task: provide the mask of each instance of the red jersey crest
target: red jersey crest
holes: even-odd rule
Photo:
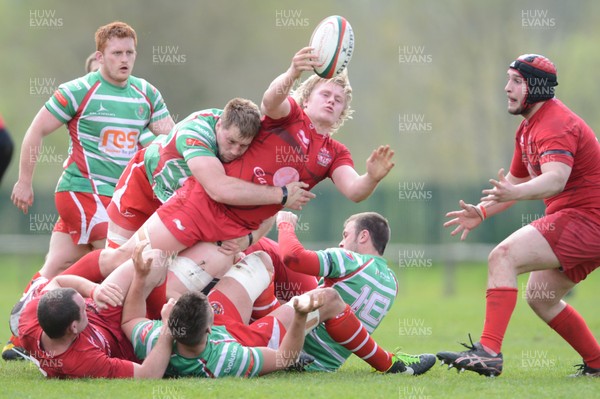
[[[331,163],[332,159],[332,157],[329,152],[326,148],[321,148],[317,156],[317,161],[318,165],[325,167],[326,167]]]

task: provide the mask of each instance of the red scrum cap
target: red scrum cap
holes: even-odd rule
[[[533,54],[526,54],[520,56],[508,66],[516,70],[526,79],[528,91],[525,102],[531,104],[542,101],[545,101],[554,97],[554,87],[558,85],[557,78],[557,73],[555,65],[547,58],[541,55]]]

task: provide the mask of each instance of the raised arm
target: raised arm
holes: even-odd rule
[[[295,229],[298,217],[294,213],[282,211],[277,214],[276,222],[278,231],[278,239],[280,254],[285,265],[294,271],[315,276],[320,276],[320,264],[318,256],[316,252],[305,249],[296,236]]]
[[[297,79],[301,77],[302,72],[307,71],[312,71],[316,63],[312,54],[313,48],[309,47],[304,47],[295,54],[291,64],[287,71],[277,77],[270,85],[264,94],[261,105],[261,112],[273,119],[279,119],[286,116],[290,113],[291,108],[287,98]]]

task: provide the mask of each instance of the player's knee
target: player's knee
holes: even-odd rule
[[[247,292],[253,303],[268,286],[272,279],[273,271],[273,267],[271,259],[264,251],[257,251],[246,256],[237,263],[226,273],[224,277],[232,278],[242,285]]]
[[[274,268],[272,260],[270,256],[264,251],[256,251],[245,257],[252,255],[256,256],[260,261],[260,262],[264,268],[265,268],[271,279],[274,273]],[[257,265],[259,265],[258,262]]]

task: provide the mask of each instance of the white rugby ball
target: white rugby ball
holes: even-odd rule
[[[318,65],[314,67],[315,73],[323,78],[329,79],[341,73],[348,65],[352,56],[354,48],[354,36],[352,28],[348,21],[343,17],[335,15],[327,17],[320,22],[315,29],[312,34],[309,45],[313,48],[318,61]]]

